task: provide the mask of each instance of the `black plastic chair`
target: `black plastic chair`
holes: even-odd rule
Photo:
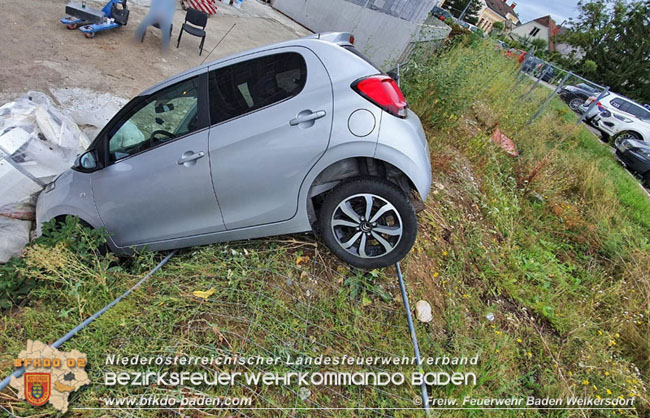
[[[200,45],[200,56],[202,53],[203,47],[206,35],[205,28],[207,24],[208,15],[205,13],[196,9],[188,8],[184,22],[180,31],[177,43],[177,48],[179,47],[183,31],[185,31],[194,36],[202,38]]]

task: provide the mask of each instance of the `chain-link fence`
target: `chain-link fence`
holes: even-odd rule
[[[520,97],[522,100],[528,99],[535,90],[541,87],[551,91],[547,99],[543,101],[539,109],[530,120],[530,124],[540,117],[554,98],[559,97],[574,111],[581,114],[578,124],[592,115],[599,101],[609,93],[609,88],[598,84],[575,73],[564,69],[555,64],[535,56],[532,50],[527,53],[521,64],[517,78],[517,84],[527,79],[535,81],[529,90]]]

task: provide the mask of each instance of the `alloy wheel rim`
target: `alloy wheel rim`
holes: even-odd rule
[[[348,197],[338,204],[332,215],[331,222],[332,233],[339,246],[352,255],[362,258],[376,258],[385,256],[394,250],[402,239],[403,231],[403,224],[399,213],[393,204],[381,197],[373,194],[364,193]]]
[[[618,139],[619,143],[625,140],[629,140],[630,139],[635,140],[639,140],[639,138],[635,135],[629,133],[625,133],[621,135],[620,135]]]
[[[580,100],[578,99],[574,99],[570,101],[569,105],[572,110],[574,110],[578,109],[581,104]]]

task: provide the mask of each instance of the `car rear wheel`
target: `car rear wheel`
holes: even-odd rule
[[[406,195],[394,184],[382,179],[374,178],[359,178],[344,183],[338,186],[326,196],[319,214],[319,225],[323,239],[332,252],[346,262],[356,267],[365,269],[382,268],[393,264],[401,259],[410,251],[417,234],[417,219],[414,209]]]
[[[581,105],[584,104],[584,100],[583,100],[579,98],[573,98],[568,104],[572,111],[578,111]]]

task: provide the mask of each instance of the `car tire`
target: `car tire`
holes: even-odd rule
[[[384,179],[367,177],[353,179],[337,186],[325,197],[319,213],[319,225],[323,240],[330,250],[344,261],[353,266],[364,269],[382,268],[392,265],[407,255],[414,243],[417,235],[417,219],[415,211],[408,198],[398,186]]]
[[[584,100],[583,100],[579,98],[572,98],[569,102],[568,104],[572,111],[577,112],[582,104],[584,104]]]
[[[617,144],[621,141],[625,139],[631,139],[639,141],[643,140],[637,133],[628,131],[623,131],[616,134],[613,138],[613,144]]]

